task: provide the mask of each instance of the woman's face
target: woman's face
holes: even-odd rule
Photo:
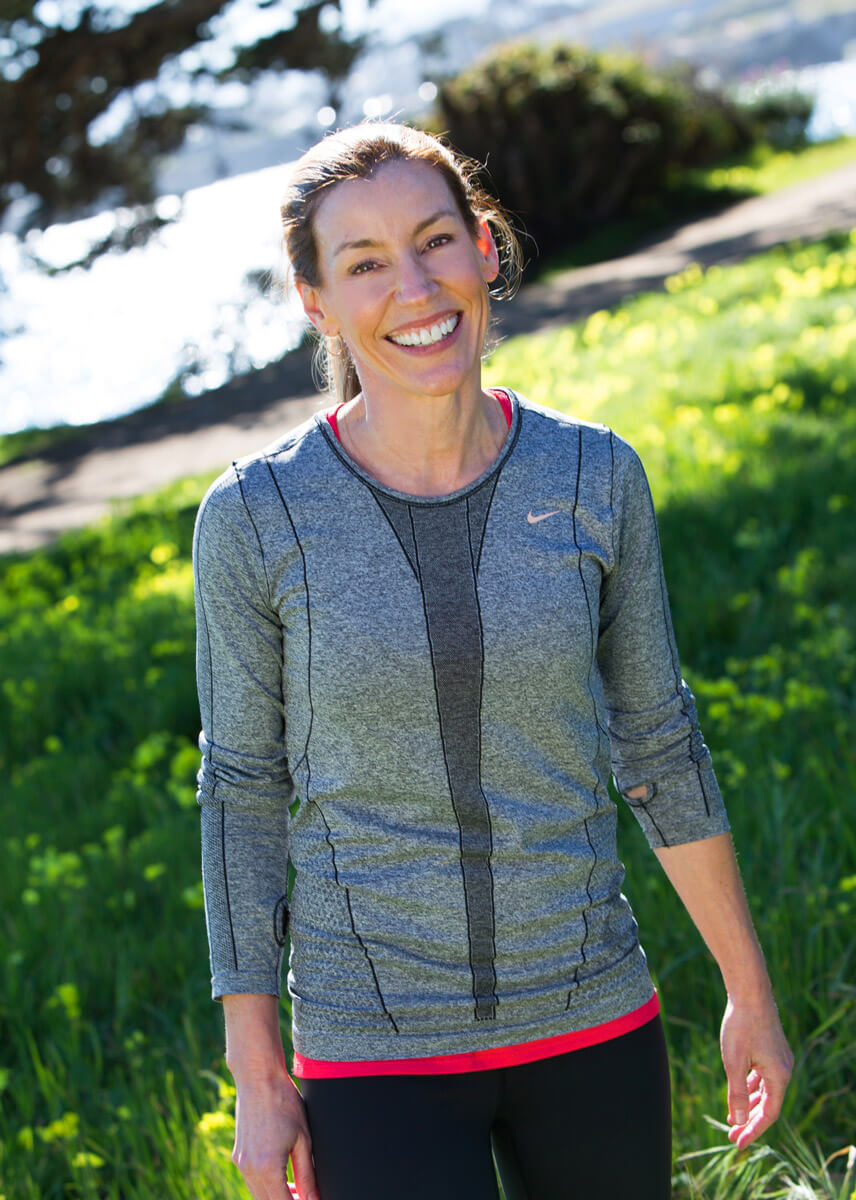
[[[468,385],[480,386],[480,360],[489,318],[489,301],[486,285],[499,274],[495,243],[486,224],[474,236],[461,215],[442,174],[426,163],[396,160],[380,167],[370,179],[342,181],[321,201],[315,213],[314,226],[321,282],[319,286],[299,285],[304,308],[316,327],[327,336],[341,335],[354,360],[364,393],[397,391],[430,396],[449,395]]]

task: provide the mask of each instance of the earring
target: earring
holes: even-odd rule
[[[344,345],[340,333],[333,335],[325,335],[327,354],[333,358],[340,358],[345,352]]]

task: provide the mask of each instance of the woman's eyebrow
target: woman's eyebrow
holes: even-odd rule
[[[333,252],[333,258],[345,250],[352,249],[360,249],[376,247],[382,243],[370,238],[363,238],[354,240],[346,240],[339,244]],[[444,208],[417,223],[413,231],[414,236],[418,235],[433,223],[445,217],[453,217],[457,215],[454,210]]]

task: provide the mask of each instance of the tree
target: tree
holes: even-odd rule
[[[26,223],[32,228],[79,214],[99,202],[144,206],[152,202],[157,158],[180,147],[189,125],[206,121],[211,107],[195,98],[201,80],[216,84],[235,79],[250,83],[262,70],[321,69],[331,81],[343,77],[359,50],[360,41],[343,39],[336,25],[340,0],[303,3],[278,0],[160,0],[143,7],[147,0],[124,0],[123,8],[106,0],[0,0],[0,218],[15,198],[28,194],[35,199]],[[224,18],[246,15],[245,27],[262,12],[273,32],[246,45],[219,46],[219,61],[209,53]],[[124,104],[128,112],[120,129],[105,134],[104,114]],[[141,239],[159,223],[148,210],[140,213]],[[185,103],[176,103],[176,81],[184,81]]]

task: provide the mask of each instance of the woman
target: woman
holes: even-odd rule
[[[480,364],[490,317],[489,286],[517,264],[511,229],[462,163],[433,137],[398,125],[366,124],[325,138],[296,164],[282,208],[286,245],[307,316],[325,341],[339,403],[220,476],[201,505],[194,546],[198,612],[203,871],[215,999],[224,1002],[228,1064],[238,1086],[235,1160],[256,1200],[283,1200],[289,1154],[300,1197],[497,1200],[494,1155],[507,1200],[666,1198],[670,1184],[669,1078],[657,1001],[622,885],[607,778],[615,779],[721,968],[729,999],[722,1028],[732,1142],[744,1147],[777,1117],[792,1064],[742,890],[724,809],[674,643],[650,491],[638,455],[615,433],[481,386]],[[286,1070],[277,1013],[285,929],[291,934],[289,982],[298,1091]],[[297,873],[288,899],[287,858]]]

